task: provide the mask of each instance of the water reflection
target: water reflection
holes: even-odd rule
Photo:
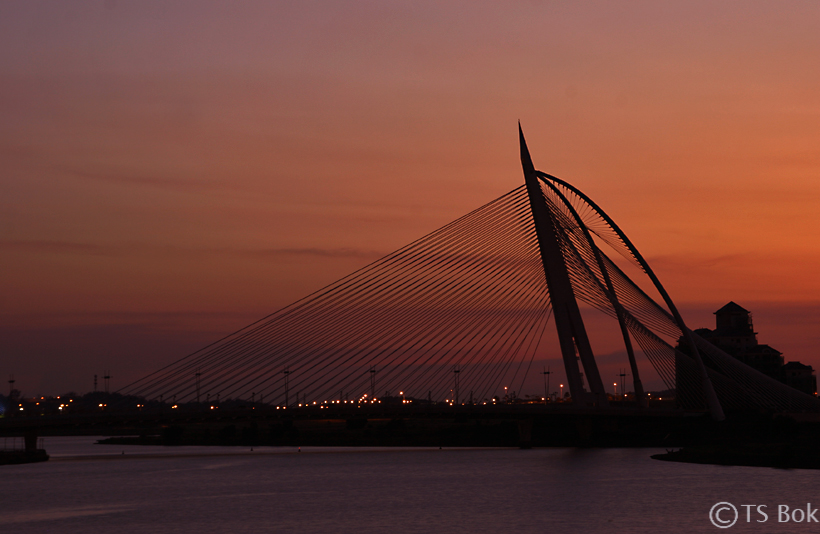
[[[649,459],[656,450],[616,449],[455,450],[333,449],[254,448],[250,449],[195,447],[95,447],[93,438],[48,438],[46,444],[53,461],[1,468],[7,491],[0,523],[13,526],[13,532],[193,532],[471,532],[620,532],[697,532],[714,530],[706,517],[711,506],[717,501],[770,503],[809,502],[819,489],[814,472],[675,464]],[[733,531],[769,532],[772,525],[738,525]],[[774,524],[779,532],[801,532],[800,525]]]

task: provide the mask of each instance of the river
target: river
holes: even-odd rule
[[[804,510],[807,504],[820,506],[820,471],[679,464],[650,460],[651,449],[454,449],[302,448],[156,447],[94,445],[94,437],[47,437],[44,441],[52,460],[40,464],[1,466],[0,530],[6,533],[253,533],[276,532],[313,533],[600,533],[717,532],[708,515],[715,502],[725,501],[735,504],[739,518],[729,532],[819,532],[820,523],[794,522],[800,515],[789,516],[789,522],[778,522],[778,504]],[[756,508],[743,508],[742,504],[765,505],[766,522]],[[721,520],[732,519],[731,511],[722,511]]]

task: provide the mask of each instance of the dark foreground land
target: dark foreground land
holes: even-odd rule
[[[669,451],[663,454],[652,455],[653,459],[665,461],[734,466],[769,467],[787,469],[820,469],[820,453],[816,447],[805,444],[765,444],[751,443],[726,446],[709,446],[689,447],[674,451]]]
[[[112,437],[101,442],[116,444],[177,445],[308,446],[385,446],[508,447],[573,446],[626,447],[671,445],[680,442],[675,422],[668,418],[661,419],[611,416],[554,414],[548,416],[523,414],[521,418],[509,417],[486,418],[464,414],[435,417],[386,417],[382,415],[339,418],[256,420],[241,422],[227,421],[170,425],[159,428],[134,429],[129,436]]]
[[[101,429],[96,433],[112,436],[106,443],[160,445],[323,446],[523,447],[675,447],[688,443],[688,436],[699,435],[706,420],[699,414],[686,415],[665,410],[637,410],[631,409],[587,410],[562,407],[552,409],[543,405],[507,405],[491,407],[464,406],[411,409],[369,408],[289,410],[287,414],[281,411],[225,412],[219,416],[137,421],[129,425],[120,424],[108,431]]]
[[[0,451],[0,465],[6,465],[41,462],[49,460],[49,456],[44,449],[36,449],[32,451],[28,450],[4,450]]]
[[[25,434],[28,443],[47,435],[109,435],[101,444],[134,445],[304,446],[499,447],[659,447],[667,449],[668,453],[652,456],[659,460],[715,464],[820,469],[820,419],[810,420],[806,415],[730,414],[725,422],[715,423],[707,415],[667,410],[610,409],[592,410],[526,405],[411,409],[342,407],[338,409],[311,408],[302,410],[246,409],[195,411],[170,410],[165,412],[34,417],[0,421],[0,437]]]
[[[664,454],[652,455],[654,459],[666,461],[734,466],[746,466],[794,469],[820,469],[820,423],[813,421],[798,422],[793,417],[780,415],[767,417],[761,416],[736,416],[717,426],[714,432],[692,442],[678,450],[669,450]]]
[[[114,435],[117,443],[162,445],[377,446],[457,446],[478,447],[517,446],[597,446],[602,447],[677,446],[699,425],[700,415],[689,416],[663,409],[580,409],[564,405],[557,406],[505,404],[498,406],[422,406],[418,407],[353,405],[332,407],[316,406],[293,409],[246,407],[214,409],[169,409],[123,412],[107,411],[8,418],[0,421],[0,436],[27,435],[30,442],[38,436],[57,435]]]
[[[396,446],[547,447],[551,446],[596,447],[651,447],[680,448],[652,457],[659,460],[709,464],[814,469],[820,469],[820,422],[796,422],[792,417],[754,414],[735,414],[723,423],[715,423],[706,416],[674,417],[646,417],[586,414],[550,414],[516,419],[484,420],[467,416],[451,418],[367,418],[296,420],[284,420],[275,422],[220,425],[173,425],[139,435],[112,437],[100,442],[105,444],[291,446]]]

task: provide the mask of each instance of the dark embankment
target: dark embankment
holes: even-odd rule
[[[668,451],[664,454],[652,455],[654,459],[666,461],[734,466],[747,466],[798,469],[820,469],[820,423],[812,421],[799,422],[788,416],[736,415],[729,417],[725,422],[712,425],[712,429],[679,450]]]
[[[260,419],[256,420],[186,423],[117,430],[120,436],[99,441],[104,444],[183,445],[304,446],[391,446],[534,447],[556,446],[569,447],[679,447],[690,443],[690,437],[702,434],[704,425],[709,425],[703,416],[694,417],[646,415],[620,415],[616,413],[563,413],[545,414],[541,412],[489,418],[473,414],[436,417],[358,417],[311,419]]]

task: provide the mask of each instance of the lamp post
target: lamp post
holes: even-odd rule
[[[549,376],[551,373],[548,366],[548,368],[543,371],[542,374],[544,375],[545,383],[545,395],[544,399],[545,405],[547,404],[547,400],[549,396],[548,392],[549,386]]]
[[[626,369],[621,369],[620,374],[621,380],[622,394],[625,398],[626,394],[625,377],[627,376]]]
[[[455,405],[459,405],[459,378],[460,368],[458,364],[456,364],[453,369],[454,375],[454,381]]]
[[[285,408],[289,407],[289,367],[285,367],[285,369],[283,370],[285,386]],[[298,395],[297,397],[297,404],[298,402]]]
[[[201,373],[199,368],[197,368],[195,375],[196,395],[196,400],[198,406],[200,402],[200,381]]]

